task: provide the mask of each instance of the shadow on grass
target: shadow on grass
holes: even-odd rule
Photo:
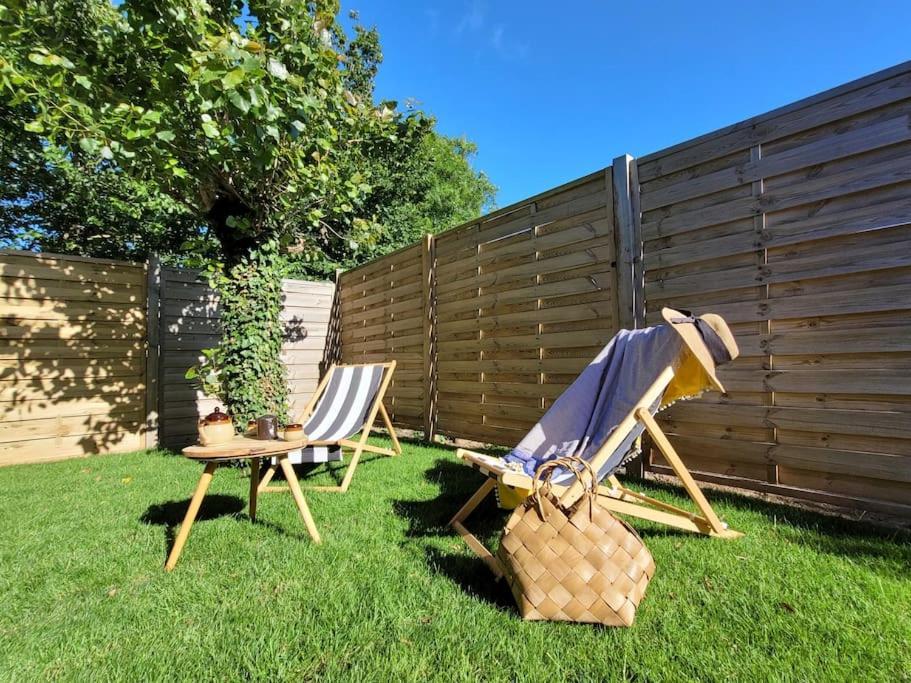
[[[187,498],[181,501],[170,501],[166,503],[151,505],[140,517],[140,522],[150,525],[164,526],[165,544],[165,557],[169,555],[174,544],[178,527],[183,521],[191,499]],[[209,494],[204,499],[194,522],[194,526],[201,522],[227,517],[244,518],[249,519],[245,512],[247,502],[236,496],[219,494]],[[279,535],[300,540],[309,540],[310,538],[306,531],[289,531],[278,525],[262,519],[261,511],[252,523],[265,528]]]
[[[907,567],[911,565],[911,532],[827,514],[727,491],[711,490],[708,494],[709,501],[719,508],[763,516],[771,531],[780,537],[783,543],[793,543],[830,555],[868,560],[872,570],[893,575],[907,576]],[[459,539],[447,522],[485,480],[474,470],[457,462],[439,459],[424,474],[425,479],[440,486],[440,494],[432,500],[400,500],[393,503],[394,511],[408,522],[407,536],[411,538]],[[494,547],[509,514],[497,507],[491,494],[472,514],[465,524],[489,547]],[[477,574],[487,580],[490,576],[482,560],[454,554],[441,559],[439,552],[427,549],[428,561],[435,571],[450,574],[443,568],[462,566],[452,578],[462,584]],[[684,531],[630,519],[643,539],[672,536],[703,543],[728,543]],[[670,496],[671,502],[679,503],[687,497],[682,488],[665,482],[649,480],[631,482],[631,488],[639,488],[658,497]],[[687,501],[682,506],[696,508]],[[478,592],[478,585],[473,585],[472,591]]]
[[[441,537],[450,536],[454,533],[447,523],[465,503],[470,495],[485,481],[479,477],[477,471],[453,461],[439,459],[423,473],[426,480],[439,486],[440,494],[432,500],[402,500],[392,502],[395,514],[407,520],[409,527],[405,534],[409,537]],[[503,511],[497,510],[492,494],[477,508],[470,518],[473,524],[491,521],[502,526]]]
[[[445,552],[433,547],[425,549],[426,562],[432,571],[448,578],[467,594],[484,601],[502,611],[517,614],[514,599],[505,580],[497,580],[488,568],[479,558]]]
[[[407,522],[406,538],[421,539],[427,565],[433,572],[449,578],[466,593],[489,603],[498,609],[511,612],[515,611],[513,598],[505,581],[497,581],[483,561],[476,556],[442,550],[437,546],[440,541],[457,548],[461,541],[449,525],[449,521],[483,482],[475,470],[450,460],[438,459],[424,474],[425,479],[440,486],[440,494],[432,500],[393,500],[393,511]],[[474,534],[491,548],[495,546],[508,513],[498,508],[493,494],[484,500],[466,522]]]
[[[329,475],[335,481],[335,485],[341,485],[350,460],[325,463],[302,463],[293,465],[296,474],[300,483],[305,486],[308,481],[325,474]],[[358,467],[376,460],[388,457],[381,455],[363,453],[358,462]],[[280,467],[274,475],[272,481],[285,482],[285,477]],[[266,470],[264,465],[261,475]]]
[[[140,517],[140,522],[150,525],[159,525],[164,527],[165,535],[165,554],[169,554],[174,543],[177,527],[182,523],[191,499],[187,498],[183,500],[151,505]],[[236,496],[219,494],[212,494],[205,497],[193,524],[228,516],[237,516],[244,510],[246,502]]]

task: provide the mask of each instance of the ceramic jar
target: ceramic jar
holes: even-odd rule
[[[201,419],[198,424],[198,433],[200,443],[205,446],[215,445],[225,443],[234,438],[235,434],[233,421],[227,413],[223,413],[218,407],[213,412]]]

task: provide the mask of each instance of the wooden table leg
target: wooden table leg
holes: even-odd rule
[[[192,526],[217,467],[217,463],[210,461],[206,465],[189,505],[185,517],[165,565],[165,571],[171,571],[177,563]]]
[[[292,465],[289,460],[287,452],[278,456],[279,464],[281,467],[298,508],[313,541],[317,544],[321,544],[321,539],[302,492],[297,478]]]
[[[250,462],[251,468],[249,498],[249,516],[252,521],[256,521],[257,503],[259,483],[260,457],[253,457]]]

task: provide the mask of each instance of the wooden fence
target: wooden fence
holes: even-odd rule
[[[98,452],[135,450],[143,447],[146,421],[146,273],[145,265],[61,256],[36,255],[22,252],[0,252],[0,326],[0,465],[51,460]]]
[[[629,317],[618,305],[617,291],[632,289],[633,276],[631,207],[628,203],[629,157],[620,157],[613,166],[498,211],[346,273],[339,278],[341,328],[339,357],[346,363],[396,359],[399,363],[389,401],[393,421],[402,426],[497,443],[515,443]]]
[[[437,422],[440,432],[477,440],[516,443],[589,360],[616,333],[616,318],[612,177],[609,168],[470,225],[441,234],[435,241]]]
[[[687,462],[702,478],[740,487],[911,515],[911,128],[911,62],[638,160],[620,156],[611,167],[471,222],[341,276],[341,357],[346,360],[401,360],[395,421],[409,427],[512,446],[616,329],[656,323],[663,305],[721,314],[730,322],[744,354],[721,375],[730,392],[676,405],[662,417]],[[668,471],[657,456],[645,466],[656,473]]]
[[[628,205],[629,157],[621,157],[611,167],[505,208],[341,275],[339,279],[340,322],[340,357],[343,362],[365,362],[395,359],[399,363],[388,401],[394,423],[407,427],[497,443],[513,443],[524,433],[630,316],[618,307],[617,291],[633,289],[632,208]],[[618,253],[627,255],[617,267]],[[624,191],[615,194],[615,183]]]
[[[186,369],[197,362],[202,348],[218,345],[218,300],[192,271],[159,266],[155,260],[141,264],[22,252],[0,252],[0,465],[47,461],[103,452],[124,452],[159,445],[177,448],[194,440],[196,417],[214,408],[215,401],[198,393],[184,377]],[[333,284],[285,280],[283,317],[286,339],[282,354],[287,369],[293,407],[302,407],[314,389],[320,373],[334,292]]]
[[[638,160],[645,281],[646,323],[657,322],[662,305],[717,312],[730,321],[744,355],[720,374],[729,394],[673,406],[664,420],[689,465],[714,481],[835,503],[849,497],[862,506],[895,509],[892,504],[911,505],[911,168],[911,70],[907,64]],[[657,460],[652,469],[665,472]]]
[[[427,352],[424,328],[424,303],[429,297],[429,290],[423,286],[426,247],[424,242],[386,256],[379,260],[340,275],[338,301],[340,320],[339,349],[334,353],[344,363],[379,362],[384,359],[396,359],[397,367],[385,399],[390,416],[396,424],[417,429],[423,429],[424,362]]]

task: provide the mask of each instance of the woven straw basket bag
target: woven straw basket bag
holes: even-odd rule
[[[597,504],[594,474],[586,461],[573,457],[550,461],[541,466],[536,473],[532,495],[511,516],[503,532],[498,554],[514,596],[524,619],[569,621],[618,626],[632,626],[638,605],[655,570],[654,560],[638,534],[628,525]],[[550,478],[558,467],[574,469],[586,484],[586,494],[569,510],[561,506],[551,487]]]

